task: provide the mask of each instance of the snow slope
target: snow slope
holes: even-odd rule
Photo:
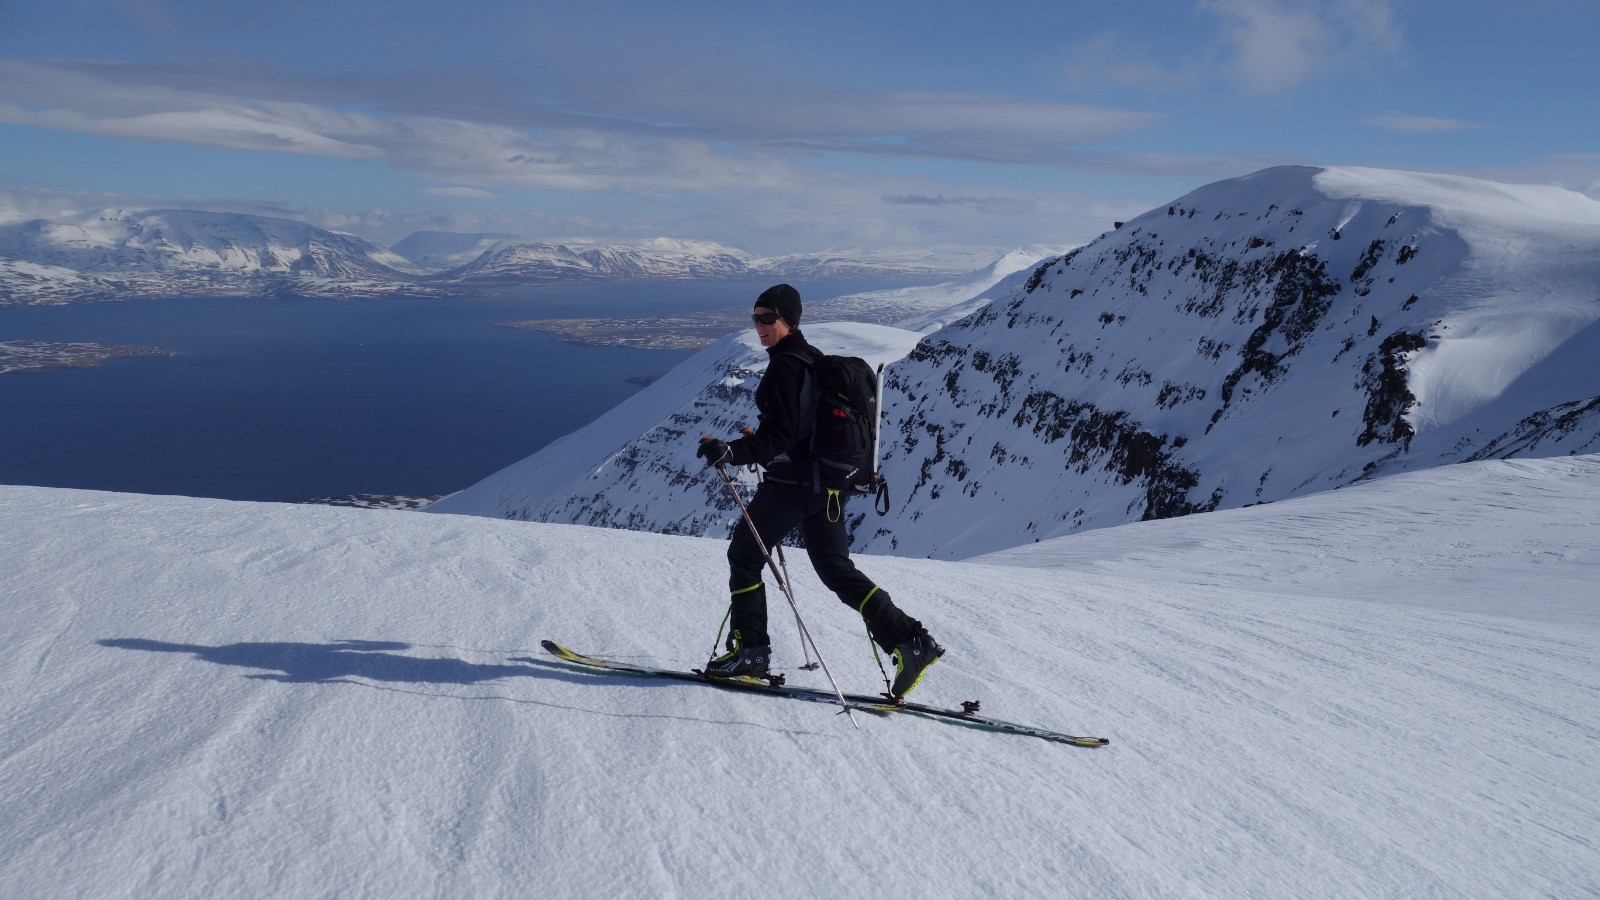
[[[703,479],[704,463],[693,455],[702,435],[736,436],[742,427],[756,425],[754,393],[769,357],[748,327],[709,346],[587,426],[551,443],[540,451],[426,508],[430,512],[478,515],[534,521],[632,528],[672,534],[727,534],[723,522],[736,507],[724,486]],[[917,341],[916,333],[866,323],[805,323],[804,332],[814,344],[833,353],[860,356],[875,365],[901,359]],[[740,488],[748,501],[755,484],[755,475],[739,469]]]
[[[890,526],[865,537],[866,548],[958,558],[1091,528],[1301,496],[1379,475],[1457,462],[1492,451],[1553,455],[1600,450],[1600,420],[1591,407],[1600,389],[1600,202],[1568,191],[1387,170],[1283,167],[1205,186],[1036,271],[1022,289],[927,337],[887,379],[884,469],[908,489]],[[944,511],[953,500],[969,511],[957,532]],[[1543,430],[1539,448],[1511,437]],[[1561,419],[1560,434],[1539,424]]]
[[[1073,248],[1069,246],[1026,245],[1009,251],[990,263],[951,281],[853,294],[806,304],[806,319],[816,321],[849,321],[885,324],[926,334],[970,314],[1020,284],[1011,285],[1017,273],[1029,273],[1045,259],[1062,256]]]
[[[1476,459],[1556,456],[1600,452],[1600,448],[1600,202],[1561,190],[1383,170],[1285,167],[1206,186],[1071,253],[1006,278],[970,302],[924,320],[949,324],[926,336],[905,330],[886,372],[882,464],[895,506],[884,520],[855,503],[851,516],[859,549],[955,560],[1089,529],[1296,497],[1382,475]],[[751,391],[766,361],[746,343],[722,343],[682,363],[658,392],[636,397],[629,433],[585,431],[468,489],[442,507],[449,511],[678,533],[717,534],[690,449],[699,434],[731,435],[754,414]],[[808,320],[804,328],[817,346],[843,353],[858,326]],[[560,473],[544,456],[562,456]]]
[[[826,707],[562,669],[539,658],[538,639],[552,635],[582,649],[683,666],[703,661],[721,613],[722,541],[480,518],[0,487],[1,604],[0,896],[50,896],[645,896],[1574,897],[1600,893],[1600,783],[1592,753],[1600,734],[1600,620],[1593,586],[1600,575],[1600,456],[1440,467],[1287,502],[1079,534],[967,563],[866,556],[860,563],[932,626],[951,651],[918,693],[927,702],[980,698],[993,714],[1112,738],[1109,748],[1083,750],[908,718],[864,718],[859,732]],[[878,676],[858,621],[797,570],[799,599],[835,674],[850,688],[869,690]],[[797,663],[792,631],[777,628],[779,664]]]

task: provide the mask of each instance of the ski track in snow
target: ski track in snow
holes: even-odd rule
[[[1600,737],[1595,579],[1600,573],[1600,457],[1451,466],[1266,506],[1095,531],[960,563],[864,556],[859,562],[950,648],[917,697],[940,704],[978,697],[998,717],[1113,739],[1090,751],[900,716],[861,716],[860,731],[824,706],[560,668],[536,648],[548,636],[588,652],[680,667],[704,661],[722,610],[724,541],[465,517],[0,487],[0,550],[7,560],[0,724],[0,896],[810,896],[871,891],[878,896],[1584,896],[1600,892],[1600,799],[1592,751]],[[858,619],[824,592],[802,559],[793,572],[805,616],[845,689],[870,692],[879,678]],[[824,686],[820,674],[799,672],[791,615],[777,597],[770,612],[779,659],[796,682]]]

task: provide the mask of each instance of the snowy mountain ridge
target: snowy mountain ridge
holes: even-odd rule
[[[932,336],[893,370],[889,381],[887,467],[916,474],[902,516],[864,545],[960,555],[1106,525],[1279,500],[1384,474],[1468,460],[1562,409],[1600,397],[1600,330],[1600,203],[1570,192],[1382,170],[1279,168],[1202,188],[1039,270],[1021,291]],[[1590,409],[1544,443],[1541,456],[1600,448],[1600,417]],[[951,534],[937,513],[941,496],[959,496],[975,510],[964,533]]]
[[[456,284],[545,283],[579,280],[712,280],[746,278],[782,280],[827,279],[935,280],[968,276],[973,270],[998,264],[995,255],[1007,256],[998,249],[954,247],[934,248],[853,249],[827,253],[762,257],[715,242],[657,238],[633,244],[574,241],[553,242],[510,240],[497,243],[467,265],[435,276],[438,281]]]
[[[435,276],[437,280],[454,284],[548,283],[581,280],[708,280],[736,278],[755,275],[749,264],[754,259],[744,252],[708,242],[657,239],[638,245],[607,244],[570,246],[565,243],[503,241],[492,246],[467,265]]]
[[[1600,203],[1570,192],[1383,170],[1284,167],[1203,187],[1035,270],[977,312],[929,335],[874,336],[881,348],[915,345],[886,377],[883,465],[897,504],[887,520],[852,511],[858,549],[959,559],[1092,528],[1299,497],[1387,474],[1474,459],[1571,454],[1600,450],[1600,263]],[[692,455],[695,436],[732,433],[755,416],[750,393],[766,359],[745,340],[733,337],[708,349],[598,422],[437,505],[441,510],[680,533],[718,533],[723,524]],[[813,342],[834,353],[850,345],[854,326],[819,327],[805,322]],[[529,475],[548,466],[582,474],[569,481]]]
[[[316,296],[374,296],[399,292],[432,293],[415,285],[422,270],[386,247],[350,235],[331,232],[288,219],[186,210],[110,211],[60,221],[34,220],[0,228],[0,303],[24,304],[138,297],[283,293]]]

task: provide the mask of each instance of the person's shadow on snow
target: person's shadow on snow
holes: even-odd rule
[[[381,682],[469,685],[515,676],[550,677],[548,673],[526,665],[500,665],[475,663],[449,658],[427,658],[399,655],[397,651],[411,650],[411,645],[397,642],[345,640],[327,644],[280,642],[240,643],[212,646],[173,643],[135,638],[117,638],[98,641],[99,645],[120,649],[190,654],[198,659],[216,664],[264,670],[246,677],[293,683],[330,682],[352,677]]]

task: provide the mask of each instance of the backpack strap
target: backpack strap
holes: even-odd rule
[[[817,461],[813,446],[816,428],[816,412],[819,396],[814,373],[817,358],[797,350],[787,350],[776,355],[800,360],[804,368],[798,405],[796,429],[796,445],[804,444],[811,464],[811,486],[815,494],[822,491],[820,465]]]

